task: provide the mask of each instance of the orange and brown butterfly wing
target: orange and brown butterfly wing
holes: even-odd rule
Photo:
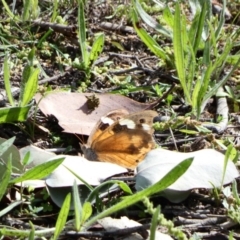
[[[152,137],[152,135],[145,131],[140,131],[136,129],[128,129],[123,132],[115,134],[110,137],[103,140],[97,142],[93,149],[97,155],[98,159],[101,161],[105,161],[114,163],[124,167],[131,168],[135,168],[138,163],[143,160],[145,156],[149,151],[155,147],[155,143]]]
[[[155,111],[149,110],[128,115],[116,122],[110,126],[100,134],[95,139],[91,144],[91,149],[94,154],[94,158],[98,158],[95,160],[105,161],[115,163],[128,168],[134,168],[145,156],[149,151],[155,147],[155,143],[152,137],[153,131],[152,126],[153,122],[153,118],[158,115]]]
[[[117,109],[119,110],[114,110],[110,112],[105,116],[100,119],[95,126],[93,130],[92,130],[90,135],[88,139],[87,145],[90,146],[98,137],[101,134],[111,125],[115,122],[119,120],[125,116],[129,114],[129,113],[127,110],[123,109]],[[109,118],[109,122],[108,120]]]

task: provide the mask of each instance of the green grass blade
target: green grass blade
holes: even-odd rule
[[[201,41],[202,37],[202,34],[204,26],[206,13],[206,5],[207,7],[206,3],[204,3],[198,19],[196,31],[195,37],[193,38],[194,40],[194,42],[192,46],[193,46],[194,55],[196,55],[198,48],[199,50],[199,45]]]
[[[190,158],[183,161],[166,174],[162,179],[155,184],[146,189],[143,190],[133,195],[125,197],[122,201],[116,204],[102,212],[85,223],[86,228],[90,226],[97,221],[97,220],[105,217],[120,210],[130,206],[140,201],[144,198],[154,194],[162,191],[172,184],[181,176],[185,173],[190,166],[194,158]]]
[[[163,16],[164,20],[171,29],[173,29],[174,23],[174,17],[171,11],[167,5],[166,5],[163,12]],[[173,34],[174,33],[171,33],[171,39]]]
[[[82,207],[81,203],[80,198],[78,187],[76,183],[76,181],[74,181],[73,190],[73,198],[74,208],[75,218],[74,216],[75,230],[78,231],[79,231],[81,226],[81,221]]]
[[[193,47],[196,40],[197,30],[199,22],[200,14],[199,10],[198,12],[197,10],[196,14],[195,14],[193,19],[188,33],[189,39],[191,43],[191,44]]]
[[[217,83],[213,86],[211,90],[205,95],[204,100],[204,101],[208,99],[214,95],[215,93],[216,95],[216,93],[219,88],[220,87],[224,85],[231,76],[233,73],[238,67],[240,63],[240,57],[236,64],[232,67],[231,71]]]
[[[22,74],[24,75],[22,76],[27,78],[22,80],[21,89],[21,95],[20,102],[19,106],[22,107],[27,105],[33,98],[37,90],[38,84],[38,78],[40,71],[39,69],[34,69],[33,67],[27,66],[26,65],[25,72],[29,73],[27,77],[26,74]]]
[[[12,146],[16,138],[17,137],[13,137],[5,141],[1,144],[0,145],[0,157]]]
[[[136,11],[133,8],[132,13],[132,20],[134,28],[137,34],[146,45],[149,49],[153,53],[158,57],[164,60],[170,64],[171,64],[171,62],[168,56],[165,52],[151,36],[145,31],[142,27],[138,26],[138,20]]]
[[[158,32],[169,38],[172,38],[172,32],[168,30],[159,24],[149,15],[145,12],[138,0],[135,0],[134,3],[135,8],[138,12],[143,21],[149,26],[151,27]]]
[[[232,185],[232,190],[233,196],[235,200],[237,205],[239,206],[240,205],[240,201],[239,194],[238,186],[235,179],[234,178]]]
[[[220,33],[221,33],[224,26],[225,20],[225,16],[226,4],[226,0],[223,0],[223,2],[222,6],[223,6],[222,10],[220,14],[219,23],[216,31],[215,32],[215,36],[217,40],[220,35]]]
[[[10,104],[13,106],[15,106],[14,100],[11,92],[10,74],[10,72],[8,64],[8,58],[6,57],[5,56],[3,68],[4,76],[4,84],[6,92],[6,94]]]
[[[27,117],[28,117],[28,113],[31,108],[32,107],[34,102],[31,102],[31,103],[23,107],[10,107],[0,108],[0,123],[8,123],[17,122],[26,121]]]
[[[35,230],[34,226],[31,221],[29,223],[31,227],[31,231],[30,229],[28,240],[34,240],[35,238]]]
[[[35,50],[34,48],[29,52],[28,57],[28,63],[25,67],[23,71],[21,84],[20,89],[19,106],[22,107],[26,105],[31,101],[37,90],[38,84],[38,76],[40,71],[37,67],[37,70],[34,66]]]
[[[103,51],[104,43],[104,38],[105,38],[104,34],[99,34],[101,35],[97,36],[96,40],[94,42],[90,53],[88,66],[92,66],[92,65],[97,59],[102,52]]]
[[[54,0],[53,5],[53,11],[51,19],[51,22],[54,22],[58,14],[58,3],[59,1],[58,0]]]
[[[81,217],[81,226],[84,226],[84,223],[91,217],[92,213],[92,208],[91,203],[87,202],[86,201],[83,205]]]
[[[200,117],[202,105],[204,101],[204,97],[206,94],[208,90],[209,84],[211,77],[212,69],[212,65],[210,62],[206,70],[203,74],[202,78],[201,87],[197,96],[197,102],[196,106],[197,112],[197,120]]]
[[[17,201],[10,203],[8,206],[0,211],[0,217],[2,217],[11,211],[18,206],[23,204],[23,201]]]
[[[2,198],[5,194],[8,187],[11,176],[12,170],[12,158],[10,154],[7,165],[6,166],[4,174],[1,176],[0,183],[1,183],[0,186],[0,201]]]
[[[84,184],[91,192],[94,188],[90,185],[86,182],[88,181],[86,181],[82,178],[80,178],[82,177],[78,175],[73,171],[71,171],[73,170],[67,167],[68,166],[62,165],[69,171],[77,178],[83,183],[84,183]]]
[[[233,43],[229,40],[227,40],[227,41],[224,48],[223,47],[223,51],[221,55],[217,57],[213,65],[213,71],[215,71],[215,77],[217,77],[218,79],[218,77],[222,71],[223,68],[228,56],[230,53],[232,49],[233,45],[232,45]]]
[[[8,6],[8,5],[5,0],[2,0],[2,3],[10,18],[16,18],[14,14],[13,14]]]
[[[121,181],[117,180],[109,180],[107,181],[106,181],[102,183],[96,187],[91,192],[88,196],[88,199],[87,197],[86,202],[93,202],[96,197],[96,195],[98,195],[100,191],[100,189],[101,189],[106,186],[110,186],[109,187],[115,184],[117,184],[124,192],[128,194],[132,194],[132,192],[128,185],[125,183]]]
[[[173,39],[174,52],[175,56],[175,63],[179,79],[185,95],[187,102],[187,103],[191,104],[191,100],[189,90],[187,87],[186,75],[185,74],[186,68],[185,64],[184,51],[184,41],[182,36],[183,28],[182,23],[181,25],[182,20],[180,14],[180,8],[178,3],[176,3],[174,19]]]
[[[201,80],[202,79],[198,78],[195,83],[195,84],[192,94],[192,107],[195,112],[197,108],[197,105],[198,95],[201,88]]]
[[[78,35],[81,52],[82,56],[82,60],[86,68],[87,66],[88,68],[88,62],[89,54],[87,49],[86,40],[86,28],[85,23],[84,8],[84,4],[82,0],[78,0]]]
[[[150,229],[150,235],[149,240],[153,240],[157,239],[155,237],[158,224],[158,219],[160,212],[160,206],[158,206],[155,210],[155,211],[152,217]]]
[[[223,185],[226,172],[227,168],[228,161],[230,160],[230,156],[233,149],[233,145],[231,143],[227,148],[227,150],[225,154],[223,169],[223,171],[221,185],[220,189],[222,189]]]
[[[22,18],[24,22],[25,21],[29,20],[29,15],[31,7],[31,4],[32,0],[26,0],[22,3],[24,3],[23,14]]]
[[[71,202],[71,193],[69,193],[66,197],[62,206],[56,223],[54,235],[53,240],[57,240],[60,234],[64,228],[66,223],[70,208]]]
[[[211,48],[211,44],[209,39],[207,39],[204,46],[203,56],[203,60],[202,61],[203,65],[208,66],[210,63],[210,58]]]
[[[26,172],[21,176],[14,179],[9,182],[12,184],[13,184],[28,180],[41,179],[47,176],[51,173],[63,162],[65,158],[58,158],[60,159],[55,159],[44,163],[37,166],[31,169]]]

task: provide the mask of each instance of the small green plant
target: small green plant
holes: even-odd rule
[[[73,63],[74,66],[80,68],[78,69],[84,70],[86,75],[86,79],[89,79],[91,71],[93,64],[97,58],[98,58],[102,51],[104,46],[104,35],[103,33],[97,34],[92,46],[90,47],[87,41],[86,36],[86,29],[84,11],[84,1],[82,0],[78,0],[78,38],[81,51],[82,60],[76,59]]]
[[[4,83],[7,97],[11,106],[11,107],[0,108],[0,122],[2,123],[20,121],[24,121],[27,119],[28,113],[34,102],[30,103],[37,90],[38,84],[38,77],[40,70],[35,67],[35,51],[33,48],[28,55],[28,60],[26,65],[24,68],[22,75],[22,79],[20,85],[20,94],[18,102],[19,103],[15,103],[11,90],[10,73],[9,65],[7,56],[5,59],[3,67],[4,75]]]

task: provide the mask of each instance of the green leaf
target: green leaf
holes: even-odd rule
[[[4,76],[4,84],[6,92],[7,98],[8,96],[9,103],[13,106],[15,105],[11,90],[10,76],[10,72],[8,64],[8,57],[5,57],[4,62],[3,68]]]
[[[75,219],[74,217],[75,229],[77,231],[79,231],[81,227],[81,221],[82,207],[81,203],[80,198],[78,187],[76,183],[76,180],[74,180],[73,189],[73,199],[74,207]]]
[[[197,119],[199,118],[202,110],[202,105],[204,102],[204,98],[208,90],[212,71],[212,65],[210,62],[206,70],[207,71],[203,71],[201,83],[201,86],[198,93],[197,98],[196,108],[197,110]]]
[[[234,151],[234,148],[232,144],[230,144],[229,146],[228,144],[227,150],[225,154],[224,163],[223,170],[222,181],[220,190],[221,189],[222,189],[223,184],[225,175],[226,173],[228,161],[231,161],[231,157],[233,156],[231,156]]]
[[[138,12],[143,21],[149,26],[151,27],[158,32],[169,38],[172,38],[172,33],[168,30],[159,24],[149,15],[145,12],[138,0],[135,0],[135,8]]]
[[[33,98],[37,90],[38,84],[38,77],[40,70],[38,69],[34,69],[34,67],[28,66],[26,66],[24,70],[23,77],[21,85],[20,94],[20,101],[19,106],[22,107],[27,105]]]
[[[224,85],[231,76],[233,73],[238,67],[240,63],[240,57],[237,62],[232,68],[228,74],[222,78],[219,82],[215,84],[212,88],[204,97],[204,101],[208,99],[216,93],[219,88],[220,87]]]
[[[217,28],[215,32],[215,37],[218,39],[219,36],[222,31],[223,27],[224,27],[225,19],[226,2],[226,0],[223,0],[223,2],[222,6],[223,6],[222,10],[220,14],[220,18],[219,18],[220,20]]]
[[[53,240],[57,240],[59,236],[63,229],[64,229],[69,212],[71,203],[71,193],[68,193],[68,194],[65,199],[60,211],[56,224],[55,229]]]
[[[86,222],[84,227],[87,228],[97,221],[97,220],[105,217],[122,209],[124,209],[140,201],[146,197],[150,196],[156,193],[158,193],[162,191],[172,184],[181,176],[185,173],[190,166],[194,158],[190,158],[183,161],[166,174],[164,177],[155,184],[146,189],[143,190],[133,195],[125,197],[122,201],[112,206]]]
[[[120,181],[118,182],[116,182],[121,189],[126,193],[132,195],[130,194],[134,194],[133,193],[131,189],[128,185],[129,184],[124,183],[126,182]]]
[[[160,212],[160,206],[158,206],[155,210],[153,215],[152,217],[150,229],[150,235],[149,240],[155,240],[156,238],[155,239],[156,232],[158,225],[158,220]]]
[[[191,100],[189,90],[187,86],[186,76],[185,72],[186,70],[184,54],[184,42],[185,44],[183,33],[184,31],[185,33],[185,29],[182,29],[186,26],[182,26],[183,21],[180,15],[180,10],[179,3],[176,3],[174,19],[173,39],[174,52],[175,56],[175,63],[178,74],[179,79],[185,95],[187,102],[187,103],[191,104]]]
[[[135,11],[136,10],[132,10],[132,19],[134,28],[137,34],[150,50],[158,57],[164,60],[168,63],[171,64],[171,61],[168,56],[165,52],[151,36],[145,31],[142,27],[138,26],[138,22],[137,15]]]
[[[8,123],[17,122],[26,121],[27,117],[28,117],[28,113],[31,108],[32,107],[34,102],[31,102],[31,103],[22,107],[10,107],[0,108],[0,123]]]
[[[3,154],[12,146],[14,142],[16,137],[13,137],[9,139],[0,144],[0,156],[1,158]]]
[[[69,168],[67,166],[63,165],[68,171],[69,171],[77,178],[83,183],[84,183],[84,184],[91,192],[93,189],[93,187],[86,182],[83,178],[80,177],[82,176],[79,176],[73,171]]]
[[[125,192],[129,194],[132,194],[132,192],[131,190],[126,183],[123,182],[118,180],[109,180],[102,183],[93,189],[86,200],[86,202],[93,202],[96,197],[97,196],[98,196],[101,189],[105,189],[106,187],[106,193],[107,191],[109,192],[110,187],[116,184]]]
[[[34,47],[29,53],[28,56],[28,63],[25,67],[23,71],[21,84],[20,85],[20,89],[19,106],[22,107],[26,105],[31,101],[37,90],[38,84],[38,77],[40,70],[41,69],[37,69],[34,67],[35,49]]]
[[[54,170],[63,162],[65,158],[58,158],[60,159],[55,159],[44,163],[37,166],[31,169],[26,172],[21,176],[14,179],[10,181],[13,184],[28,180],[41,179],[45,177],[50,174]]]
[[[28,65],[33,67],[34,66],[35,52],[35,48],[32,48],[28,55]]]
[[[11,12],[11,11],[9,7],[8,6],[8,5],[5,0],[2,0],[3,5],[9,16],[9,17],[14,19],[15,17],[17,21],[18,18]]]
[[[17,201],[10,203],[7,207],[0,211],[0,217],[2,217],[11,211],[16,207],[23,204],[23,201]]]
[[[86,38],[86,28],[85,23],[84,8],[84,4],[82,0],[78,0],[78,35],[79,43],[81,51],[82,56],[82,60],[86,68],[87,66],[88,68],[89,58],[89,54],[87,49]]]
[[[180,131],[180,132],[190,135],[194,135],[199,134],[199,132],[194,130],[182,129],[178,131]]]
[[[202,37],[202,34],[204,26],[205,19],[206,13],[206,3],[204,3],[199,16],[197,14],[197,24],[196,28],[194,25],[195,31],[196,29],[194,36],[191,36],[193,40],[193,45],[192,43],[194,54],[195,55],[196,55],[198,48],[199,50],[199,45],[201,41]]]
[[[233,196],[235,200],[237,205],[239,206],[240,205],[240,201],[238,187],[235,179],[234,178],[232,185],[232,190]]]
[[[169,7],[166,5],[163,12],[163,17],[165,22],[167,23],[169,27],[173,29],[174,23],[174,17]]]
[[[29,164],[31,162],[29,161],[33,161],[30,159],[30,151],[28,151],[25,155],[22,161],[23,166],[25,166]]]
[[[96,39],[94,42],[90,53],[88,66],[92,66],[92,65],[97,59],[102,52],[103,51],[104,43],[104,34],[100,34]]]
[[[31,232],[30,230],[28,239],[30,240],[34,240],[35,238],[35,230],[34,226],[31,221],[29,223],[31,227]]]
[[[22,20],[25,21],[29,20],[29,15],[31,7],[31,2],[33,1],[29,0],[25,0],[24,3],[23,13]]]
[[[81,226],[83,226],[85,222],[89,219],[92,214],[92,208],[91,203],[87,202],[86,201],[83,205],[82,211],[81,214]]]
[[[1,177],[0,182],[1,183],[0,186],[0,201],[2,198],[5,194],[8,187],[9,182],[11,177],[12,169],[12,157],[10,154],[9,159],[4,173]]]
[[[58,8],[58,3],[59,1],[58,0],[54,0],[53,3],[53,9],[51,18],[51,22],[54,22],[55,21],[58,14],[58,10],[60,10],[60,8]]]

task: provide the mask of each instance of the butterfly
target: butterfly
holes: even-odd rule
[[[100,119],[91,133],[86,145],[81,145],[81,147],[85,157],[89,160],[109,162],[114,163],[127,168],[134,169],[140,161],[142,161],[147,153],[151,150],[155,148],[155,143],[152,135],[154,131],[152,127],[154,117],[158,116],[157,112],[151,110],[147,110],[131,114],[129,114],[124,108],[119,110],[112,111]]]

